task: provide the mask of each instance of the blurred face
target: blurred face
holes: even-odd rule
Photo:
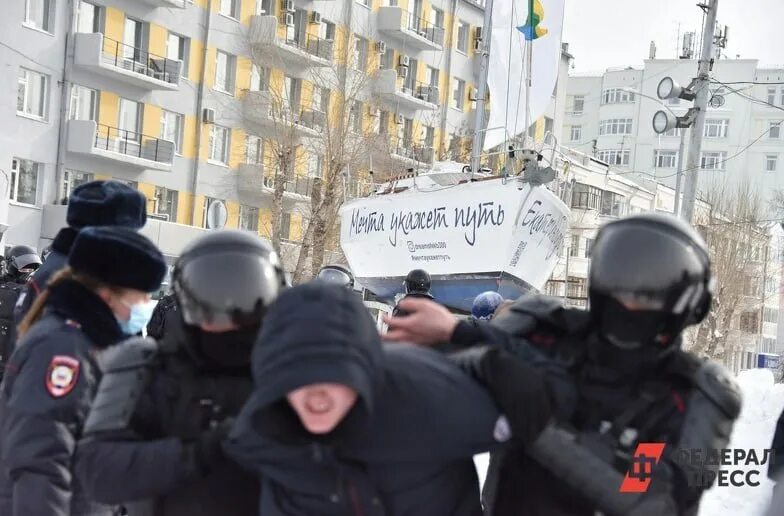
[[[225,323],[205,323],[199,323],[199,328],[203,331],[209,333],[223,333],[239,329],[241,327],[236,324],[231,322]]]
[[[133,289],[119,289],[113,290],[105,289],[101,289],[98,294],[106,303],[115,315],[118,320],[125,321],[129,320],[131,315],[131,309],[135,304],[148,303],[151,301],[151,294]]]
[[[298,416],[303,425],[311,434],[325,434],[331,432],[340,423],[355,404],[358,395],[353,389],[339,384],[323,383],[305,386],[291,392],[287,396],[287,400]]]

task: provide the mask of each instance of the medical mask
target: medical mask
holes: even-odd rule
[[[127,335],[137,335],[146,327],[150,320],[157,302],[153,300],[132,304],[128,303],[123,300],[119,301],[130,310],[130,315],[128,320],[118,320],[118,323],[123,333]]]

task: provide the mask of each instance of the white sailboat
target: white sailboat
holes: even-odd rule
[[[544,186],[530,183],[528,173],[517,176],[491,176],[478,170],[483,138],[484,86],[488,74],[489,38],[483,57],[473,154],[471,166],[454,163],[436,163],[430,171],[393,179],[379,186],[370,196],[345,203],[341,209],[341,246],[356,279],[377,297],[391,302],[402,290],[404,277],[411,269],[426,269],[433,279],[432,293],[438,302],[455,310],[469,311],[474,297],[483,291],[494,290],[511,300],[528,291],[542,289],[556,265],[564,243],[570,211],[560,199]],[[528,11],[516,14],[511,6],[512,16],[504,15],[504,23],[522,21],[516,29],[525,35],[534,34],[542,16],[542,2],[560,3],[562,19],[563,0],[526,0]],[[525,128],[531,115],[530,94],[532,53],[529,47],[526,83]],[[492,27],[493,4],[491,0],[486,5],[485,26]],[[497,92],[491,89],[495,99],[509,98],[510,92]],[[503,127],[502,132],[516,134],[516,122],[511,128]],[[530,168],[537,168],[536,160],[528,161]],[[560,29],[556,45],[560,53]],[[553,84],[543,85],[552,92]],[[517,104],[523,100],[515,96]]]

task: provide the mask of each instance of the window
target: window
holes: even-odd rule
[[[579,141],[582,139],[581,126],[571,126],[570,141],[574,142]]]
[[[778,310],[773,308],[765,307],[763,311],[763,321],[766,323],[778,323]]]
[[[360,71],[366,70],[368,63],[369,41],[366,39],[355,35],[355,45],[353,57],[353,68]]]
[[[777,91],[775,87],[768,87],[767,90],[767,102],[770,104],[775,104],[776,98],[776,93]]]
[[[654,150],[654,168],[674,168],[677,166],[678,152],[673,150]]]
[[[245,150],[245,164],[260,165],[263,161],[263,140],[259,137],[251,135],[246,135]]]
[[[596,239],[592,239],[586,238],[585,243],[585,258],[590,258],[591,256],[592,250],[595,240]]]
[[[162,109],[161,120],[161,127],[160,129],[161,139],[174,142],[175,146],[175,152],[182,155],[183,141],[184,116],[180,114],[163,110]]]
[[[611,165],[620,166],[628,166],[630,161],[630,150],[605,150],[597,152],[597,158]]]
[[[336,26],[333,22],[327,21],[322,18],[322,22],[319,28],[319,38],[323,40],[330,41],[335,41]]]
[[[726,138],[728,134],[729,119],[706,119],[704,135],[707,138]]]
[[[25,15],[24,24],[37,29],[51,33],[53,25],[51,18],[51,0],[25,0]]]
[[[451,99],[453,108],[458,109],[462,111],[464,109],[465,95],[465,81],[460,79],[453,79],[453,86],[452,95]]]
[[[701,168],[705,170],[724,170],[724,163],[726,160],[726,152],[703,152],[701,156]]]
[[[154,198],[154,213],[157,215],[164,215],[168,221],[176,221],[177,213],[177,207],[178,195],[177,191],[168,189],[163,187],[155,187]]]
[[[544,134],[550,133],[552,134],[554,123],[553,119],[552,119],[548,117],[544,117]]]
[[[262,14],[273,15],[274,13],[274,7],[273,0],[256,0],[256,5],[255,14],[258,15],[264,15]]]
[[[269,69],[260,67],[255,64],[252,64],[250,88],[251,91],[268,91],[269,83]]]
[[[380,61],[380,69],[395,69],[394,50],[388,46],[385,53],[381,56]]]
[[[69,107],[69,119],[78,120],[97,120],[98,91],[73,84],[71,88],[71,95]]]
[[[33,71],[22,68],[20,68],[18,79],[17,112],[19,114],[42,120],[46,118],[47,112],[48,77]]]
[[[633,103],[635,100],[635,94],[625,89],[619,88],[611,88],[603,91],[602,98],[602,104],[627,103]]]
[[[310,152],[308,159],[308,176],[312,178],[322,177],[323,159],[322,155]]]
[[[118,136],[123,139],[132,140],[140,140],[140,133],[142,125],[142,104],[127,99],[121,98],[119,103],[118,126],[120,130]]]
[[[411,149],[414,143],[413,138],[413,119],[409,118],[405,118],[403,126],[403,136],[402,143],[406,150]]]
[[[182,67],[179,74],[183,77],[187,77],[188,73],[190,43],[190,39],[170,32],[167,37],[166,50],[166,57],[169,59],[182,62]]]
[[[222,15],[234,18],[237,18],[238,4],[239,2],[236,0],[220,0],[220,4],[219,11]]]
[[[210,131],[209,146],[209,152],[208,159],[213,162],[228,165],[228,157],[230,138],[230,129],[217,125],[213,124]]]
[[[430,22],[434,27],[443,28],[444,26],[444,11],[440,9],[436,8],[432,8],[430,12]]]
[[[784,105],[784,87],[782,87],[781,90],[781,101],[780,103],[783,107]]]
[[[280,228],[281,239],[285,240],[289,240],[290,236],[291,217],[291,213],[281,213]]]
[[[12,163],[10,190],[10,200],[24,204],[35,205],[37,200],[37,189],[38,177],[42,164],[27,160],[15,158]]]
[[[69,197],[74,188],[83,184],[94,180],[94,174],[89,173],[65,169],[64,173],[60,199],[61,204],[66,204]]]
[[[577,257],[579,254],[580,235],[574,233],[571,237],[571,241],[569,251],[569,257]]]
[[[469,24],[461,20],[458,22],[457,37],[457,50],[465,54],[467,53],[468,45],[469,28]]]
[[[283,106],[291,112],[295,113],[299,111],[301,95],[301,80],[299,79],[288,76],[284,76],[284,91]]]
[[[259,213],[259,208],[245,205],[240,205],[239,218],[239,229],[258,233]]]
[[[609,119],[600,121],[599,132],[600,135],[632,134],[632,118],[626,118],[624,119]]]
[[[568,281],[567,296],[573,298],[583,299],[587,297],[586,288],[586,278],[568,277]]]
[[[682,134],[684,130],[683,128],[674,128],[665,132],[662,136],[669,137],[680,137]]]
[[[767,154],[765,158],[766,158],[766,162],[765,171],[768,172],[775,172],[777,169],[777,160],[778,154]]]
[[[602,190],[592,186],[580,183],[575,183],[572,198],[572,207],[580,209],[591,209],[600,210],[601,204]]]
[[[436,68],[428,66],[426,69],[427,74],[426,79],[427,84],[432,88],[438,88],[440,80],[440,70]]]
[[[359,134],[361,134],[362,130],[362,102],[354,101],[350,110],[349,115],[349,127],[352,132]]]
[[[773,139],[779,139],[781,136],[781,129],[782,121],[770,121],[769,124],[768,134],[768,138]]]
[[[576,115],[582,115],[584,111],[584,107],[585,97],[583,96],[574,96],[573,98],[572,109],[571,114]]]
[[[746,312],[740,314],[739,328],[741,331],[749,333],[757,333],[759,328],[758,323],[758,312]]]
[[[144,51],[145,37],[144,39],[145,29],[145,24],[139,21],[126,17],[124,22],[123,43],[123,57],[127,60],[137,62],[146,66],[147,56]]]
[[[76,9],[75,32],[84,33],[94,33],[101,32],[101,11],[99,7],[83,0],[79,0]]]
[[[221,51],[217,51],[216,56],[215,89],[233,95],[234,87],[236,57]]]
[[[625,199],[622,195],[608,191],[602,191],[601,196],[601,204],[600,213],[607,216],[620,217],[626,215],[626,206]]]

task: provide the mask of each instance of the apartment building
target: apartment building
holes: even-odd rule
[[[5,171],[9,202],[0,204],[0,219],[8,222],[5,243],[44,246],[63,211],[56,208],[80,182],[109,177],[131,184],[147,195],[151,216],[165,222],[204,228],[235,227],[270,237],[272,195],[283,132],[290,146],[294,169],[286,182],[282,222],[282,240],[295,244],[302,239],[313,183],[325,166],[319,127],[335,123],[335,105],[350,101],[352,133],[373,142],[373,151],[345,172],[345,196],[362,194],[369,170],[378,177],[427,167],[434,159],[467,159],[470,152],[478,68],[477,49],[482,36],[483,4],[470,0],[221,0],[18,0],[9,4],[0,60],[7,70],[0,99],[0,115],[11,130],[0,136],[0,170]]]
[[[676,129],[658,136],[652,129],[652,115],[660,109],[669,109],[681,117],[693,103],[678,99],[658,102],[655,89],[662,78],[668,76],[686,87],[697,72],[697,61],[686,59],[647,59],[642,69],[627,67],[609,69],[599,74],[581,74],[569,77],[562,142],[618,168],[620,173],[659,181],[671,187],[675,186],[681,130]],[[746,178],[765,196],[784,187],[784,125],[784,85],[784,68],[763,68],[753,59],[721,59],[714,62],[712,73],[711,100],[706,117],[700,164],[699,188],[704,194],[713,184],[727,182],[736,183]],[[686,138],[688,154],[688,133]]]

